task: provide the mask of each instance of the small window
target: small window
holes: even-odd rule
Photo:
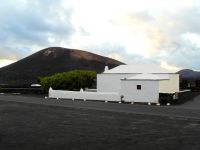
[[[137,90],[141,90],[141,85],[137,85]]]

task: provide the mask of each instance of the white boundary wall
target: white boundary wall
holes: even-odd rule
[[[66,99],[73,99],[71,100],[78,99],[88,100],[101,101],[114,101],[119,102],[120,100],[120,95],[118,93],[114,92],[93,92],[77,91],[71,91],[57,90],[53,90],[51,87],[49,90],[49,98],[53,98]]]

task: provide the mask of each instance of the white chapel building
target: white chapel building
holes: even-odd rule
[[[120,97],[124,100],[122,101],[131,102],[144,102],[159,103],[159,93],[174,94],[178,92],[179,92],[179,74],[172,72],[169,71],[157,65],[141,64],[136,64],[134,65],[121,65],[110,70],[106,67],[104,72],[101,74],[97,74],[97,92],[112,92],[119,93]]]

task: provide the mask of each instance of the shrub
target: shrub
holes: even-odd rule
[[[62,73],[58,73],[52,76],[44,77],[40,78],[39,80],[43,90],[46,91],[51,87],[54,89],[71,90],[79,90],[82,88],[90,88],[94,86],[95,84],[96,74],[97,73],[93,71],[77,70],[73,70],[75,71],[71,71]]]

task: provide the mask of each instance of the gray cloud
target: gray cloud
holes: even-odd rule
[[[170,64],[172,64],[181,68],[187,68],[200,69],[200,60],[199,62],[200,54],[200,47],[199,47],[190,41],[186,39],[183,39],[183,35],[189,33],[193,33],[198,36],[200,36],[200,27],[199,29],[200,21],[200,15],[199,8],[195,7],[185,7],[175,12],[170,14],[168,13],[161,15],[161,17],[156,19],[157,26],[156,26],[164,38],[165,39],[164,41],[159,43],[159,51],[150,59],[158,59],[167,61]],[[164,51],[165,55],[163,56],[159,55]]]
[[[8,55],[8,48],[10,53],[14,52],[17,56],[20,54],[24,55],[24,49],[28,48],[31,49],[32,45],[42,46],[40,47],[50,46],[54,44],[49,41],[49,38],[55,39],[57,43],[60,39],[60,41],[64,39],[67,43],[74,31],[73,25],[71,23],[71,15],[72,11],[70,8],[66,9],[62,8],[60,0],[56,1],[51,0],[51,2],[46,0],[40,1],[41,0],[28,1],[28,0],[21,4],[13,1],[9,0],[1,4],[0,9],[0,38],[1,42],[0,47],[1,56],[6,55]],[[17,48],[20,47],[20,50]],[[4,50],[7,49],[7,51]]]
[[[124,45],[119,44],[115,43],[112,44],[108,42],[98,45],[91,45],[88,47],[86,49],[96,53],[99,54],[109,57],[111,57],[117,59],[122,62],[128,64],[135,64],[133,63],[140,64],[159,64],[159,60],[151,58],[145,58],[144,56],[136,54],[130,54],[126,52],[126,46]],[[115,56],[119,56],[119,58],[115,58]]]
[[[199,20],[200,14],[199,9],[196,7],[188,7],[190,8],[186,8],[181,10],[176,14],[172,16],[170,16],[176,23],[175,29],[177,29],[173,31],[175,32],[180,33],[186,32],[189,32],[200,33],[200,27],[199,29],[200,22],[200,18]]]
[[[30,48],[28,47],[11,47],[13,46],[8,47],[4,46],[0,46],[0,50],[1,56],[0,54],[0,59],[6,59],[17,60],[25,57],[29,55],[30,55]]]

